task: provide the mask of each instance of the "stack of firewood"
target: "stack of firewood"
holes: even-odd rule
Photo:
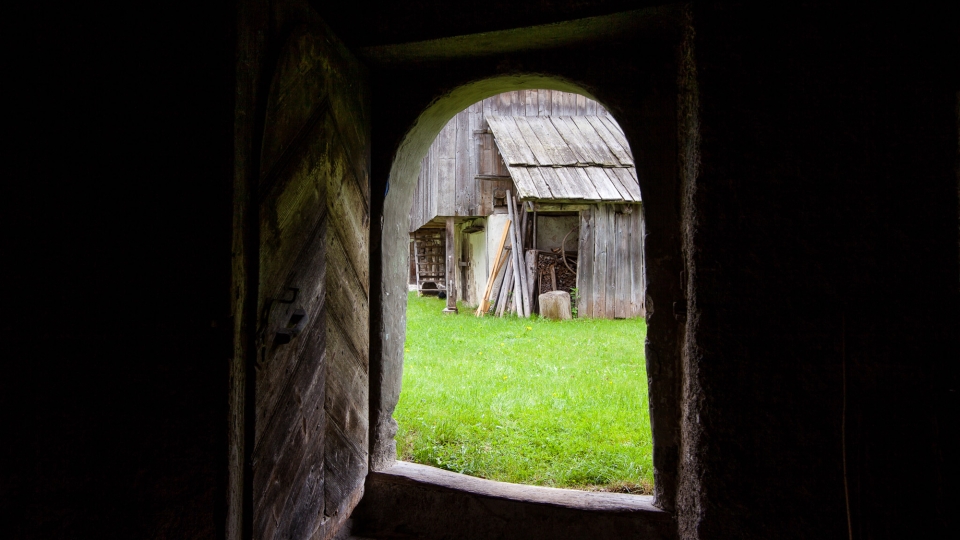
[[[560,247],[549,252],[539,251],[537,263],[537,282],[538,294],[558,290],[570,292],[576,287],[577,252],[567,252],[561,255]]]

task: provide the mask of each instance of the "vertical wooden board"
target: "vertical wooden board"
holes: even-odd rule
[[[496,174],[497,166],[495,160],[496,154],[494,150],[494,143],[492,133],[483,133],[478,135],[480,149],[480,153],[478,167],[478,174],[485,175],[491,175]]]
[[[486,131],[489,127],[486,121],[486,117],[493,115],[493,97],[488,97],[481,101],[480,106],[480,125],[479,130]]]
[[[468,204],[468,214],[476,216],[479,204],[480,187],[476,177],[479,173],[480,148],[478,131],[480,131],[480,126],[482,119],[482,104],[478,102],[470,106],[470,108],[467,137],[470,156],[468,159],[468,167],[467,178],[469,183],[470,201]]]
[[[439,216],[454,215],[456,210],[456,158],[445,158],[438,159],[438,188],[437,192],[438,196],[437,213],[434,217]]]
[[[430,167],[428,175],[428,184],[427,194],[429,202],[426,207],[427,211],[423,218],[423,223],[426,223],[438,214],[438,190],[439,162],[438,155],[439,141],[435,139],[428,152],[430,159],[429,163]]]
[[[576,115],[586,115],[586,105],[587,97],[580,95],[576,95]]]
[[[606,246],[604,241],[608,231],[606,225],[606,207],[603,205],[597,205],[593,206],[594,218],[594,286],[595,296],[593,317],[602,318],[606,317],[606,311],[605,307],[606,297]]]
[[[497,95],[497,101],[496,110],[494,114],[498,116],[508,116],[513,114],[511,109],[513,101],[513,93],[509,92],[505,92]]]
[[[593,210],[589,209],[580,212],[580,224],[577,273],[577,286],[581,298],[578,307],[578,317],[593,317],[595,308],[594,275],[594,267],[595,255],[594,251]]]
[[[454,215],[456,206],[456,151],[457,119],[455,115],[444,127],[438,136],[438,149],[437,154],[438,160],[437,191],[438,195],[437,216]]]
[[[555,90],[551,90],[551,116],[562,116],[565,111],[564,107],[563,94],[565,93]]]
[[[515,99],[515,92],[508,92],[500,93],[500,99],[498,102],[497,112],[496,114],[504,116],[508,116],[512,115],[512,110]]]
[[[630,229],[631,222],[629,214],[614,214],[616,231],[615,243],[617,252],[616,257],[617,262],[615,291],[616,299],[616,318],[627,318],[631,316],[630,303],[632,295],[630,277],[630,255],[629,251]]]
[[[591,99],[586,99],[584,113],[586,115],[597,115],[598,106],[597,102]]]
[[[612,205],[605,205],[605,210],[606,221],[605,225],[607,233],[604,239],[606,258],[605,295],[605,318],[615,318],[615,316],[617,264],[616,254],[618,243],[615,221],[616,214]]]
[[[643,317],[646,317],[646,287],[647,283],[646,254],[645,246],[646,242],[645,233],[645,225],[644,210],[642,205],[638,205],[639,215],[638,223],[639,235],[639,239],[637,243],[640,247],[639,252],[640,269],[639,274],[639,293],[640,311]]]
[[[499,167],[498,160],[502,159],[495,143],[493,133],[492,132],[483,134],[484,162],[485,171],[480,174],[496,175]]]
[[[563,109],[560,115],[563,116],[572,116],[576,115],[576,101],[577,95],[573,93],[564,92],[562,96]]]
[[[456,241],[455,221],[454,217],[445,217],[445,247],[444,260],[446,273],[445,277],[446,301],[447,309],[456,310],[457,291],[458,245]]]
[[[426,221],[425,215],[429,212],[427,209],[430,203],[428,189],[429,189],[430,157],[429,148],[427,154],[421,162],[421,170],[418,179],[415,198],[413,204],[417,208],[416,213],[417,217],[416,221],[411,223],[410,232],[414,231],[423,225]]]
[[[532,89],[530,90],[525,90],[525,116],[532,117],[539,116],[539,93],[537,89]]]
[[[408,231],[411,232],[415,230],[419,227],[419,212],[421,205],[420,203],[421,199],[422,169],[422,163],[421,165],[421,171],[418,177],[417,184],[414,188],[414,194],[409,215],[409,226]]]
[[[551,116],[559,116],[563,115],[564,111],[564,107],[563,92],[552,90],[550,91],[551,107]]]
[[[611,212],[613,232],[610,243],[611,251],[611,258],[613,265],[610,270],[610,278],[612,281],[612,287],[613,292],[612,301],[612,311],[611,318],[623,318],[622,291],[620,279],[621,275],[621,265],[624,259],[620,250],[621,245],[620,238],[623,222],[622,215],[614,211]]]
[[[458,297],[465,305],[475,305],[476,294],[473,290],[473,283],[471,254],[470,235],[463,232],[463,226],[457,227],[457,235],[459,236],[457,260],[465,263],[465,266],[458,265],[460,272],[459,278],[460,286],[458,292]]]
[[[429,189],[430,191],[430,172],[431,164],[430,160],[431,152],[429,148],[421,163],[421,171],[418,180],[417,190],[420,195],[415,199],[413,204],[418,207],[418,217],[416,223],[411,224],[411,232],[424,224],[427,220],[426,215],[428,214],[431,203]]]
[[[507,165],[504,160],[502,156],[499,152],[499,150],[495,145],[494,150],[496,157],[496,162],[498,167],[497,174],[498,176],[505,177],[509,176],[509,171]]]
[[[621,214],[624,219],[626,241],[625,252],[626,281],[624,288],[626,294],[625,299],[625,310],[628,317],[636,317],[636,307],[634,285],[634,257],[636,250],[634,243],[636,235],[635,230],[635,225],[636,221],[633,208],[630,208],[630,213]]]
[[[469,216],[469,210],[472,200],[472,195],[475,179],[470,173],[471,161],[471,147],[472,135],[469,125],[469,110],[463,110],[455,116],[455,173],[454,179],[455,187],[455,204],[453,216]]]
[[[552,107],[552,99],[550,90],[540,89],[538,91],[538,116],[550,116]]]
[[[487,216],[491,214],[493,210],[493,197],[492,182],[488,180],[482,180],[478,179],[477,183],[480,191],[479,197],[478,212],[478,216]]]
[[[631,300],[633,316],[645,316],[643,307],[645,294],[644,287],[643,248],[643,220],[642,209],[640,205],[636,205],[631,216],[632,222],[630,250],[631,264]]]

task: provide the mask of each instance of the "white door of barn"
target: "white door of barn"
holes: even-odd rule
[[[336,533],[361,497],[368,461],[368,336],[369,127],[366,89],[358,87],[361,67],[339,43],[320,27],[295,29],[280,52],[268,94],[264,120],[258,200],[260,231],[260,266],[255,394],[255,439],[252,454],[253,537],[260,540],[329,538]]]

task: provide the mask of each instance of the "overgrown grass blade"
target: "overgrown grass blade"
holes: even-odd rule
[[[511,317],[475,317],[469,308],[462,307],[459,315],[442,315],[444,301],[409,293],[403,383],[400,401],[394,416],[399,423],[398,458],[484,478],[525,484],[649,493],[653,485],[650,427],[643,345],[646,329],[643,319],[617,320],[580,319],[562,322]]]

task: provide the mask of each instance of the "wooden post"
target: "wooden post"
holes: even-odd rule
[[[505,269],[505,273],[501,283],[500,291],[498,296],[496,308],[496,314],[499,318],[503,316],[507,303],[511,286],[514,282],[512,278],[515,274],[512,273],[513,267],[513,263],[512,252],[511,254],[511,258],[509,258]]]
[[[533,249],[537,249],[537,206],[531,202],[530,205],[530,209],[533,210],[533,215],[529,217],[533,218],[533,237],[530,241],[530,245]]]
[[[515,279],[514,290],[514,296],[519,295],[517,306],[517,314],[522,317],[528,317],[530,313],[527,300],[526,287],[526,277],[524,269],[524,256],[522,252],[522,238],[517,227],[513,227],[513,246]],[[508,211],[512,220],[515,224],[519,223],[516,213],[518,212],[511,193],[508,189],[506,192]]]
[[[455,252],[455,226],[454,217],[446,217],[446,274],[446,307],[442,313],[458,313],[456,302],[457,297],[455,284],[456,276],[455,272],[457,267]]]
[[[526,271],[526,279],[528,288],[527,292],[528,304],[530,308],[530,314],[532,315],[533,307],[535,276],[537,271],[538,253],[539,251],[532,249],[526,251],[525,255]]]
[[[414,261],[416,269],[416,281],[417,297],[423,297],[422,293],[420,289],[420,264],[418,243],[414,239]]]

